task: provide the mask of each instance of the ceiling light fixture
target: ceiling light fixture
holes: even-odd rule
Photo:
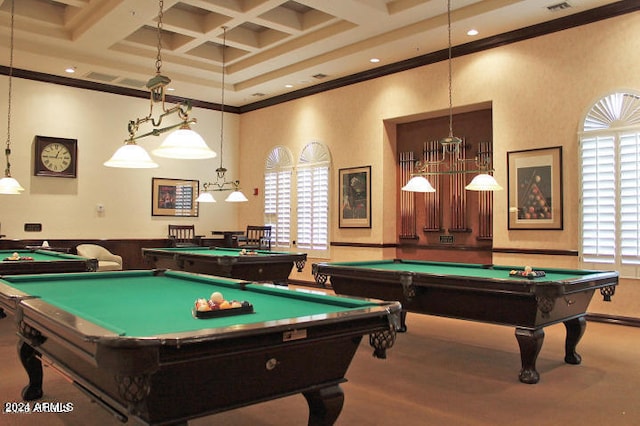
[[[149,136],[156,136],[172,130],[177,129],[164,140],[160,147],[154,150],[153,154],[162,157],[178,159],[205,159],[214,157],[218,155],[208,147],[202,137],[190,128],[190,124],[194,123],[198,120],[189,117],[191,106],[190,102],[184,101],[170,108],[165,107],[165,90],[172,80],[161,74],[162,61],[161,56],[162,43],[161,38],[162,34],[163,0],[160,0],[157,24],[157,40],[156,75],[148,81],[147,87],[150,91],[150,110],[148,116],[129,121],[128,125],[129,137],[110,159],[104,165],[110,167],[135,168],[153,168],[159,166],[149,156],[143,148],[136,144],[136,140]],[[171,114],[177,114],[181,122],[161,128],[162,120]],[[163,112],[156,120],[153,116],[153,107],[155,103],[161,103]],[[151,121],[153,129],[143,134],[137,134],[141,125]]]
[[[226,174],[227,170],[223,165],[224,122],[225,91],[226,55],[226,35],[227,27],[223,25],[222,66],[221,95],[220,122],[220,165],[216,170],[216,178],[214,182],[209,182],[203,183],[203,190],[196,200],[197,202],[212,203],[216,202],[212,192],[217,191],[232,191],[225,200],[227,202],[248,202],[247,197],[241,192],[239,180],[231,181],[226,180]]]
[[[6,159],[6,165],[4,177],[0,179],[0,194],[15,195],[19,195],[24,189],[18,182],[16,179],[11,176],[11,166],[10,162],[11,146],[11,112],[12,90],[13,59],[14,47],[14,29],[15,7],[15,0],[11,0],[11,21],[10,44],[10,55],[8,81],[8,95],[7,130],[7,136],[5,153]]]
[[[433,160],[417,161],[411,179],[400,189],[410,192],[432,192],[436,191],[426,177],[430,175],[459,174],[479,173],[464,189],[476,191],[495,191],[503,189],[489,173],[494,171],[491,167],[491,154],[486,152],[479,152],[475,158],[471,159],[464,158],[461,154],[462,139],[453,135],[452,68],[451,16],[451,0],[447,0],[448,41],[448,84],[449,106],[449,135],[439,141],[441,149],[439,159]],[[475,163],[475,169],[467,169],[467,163]]]

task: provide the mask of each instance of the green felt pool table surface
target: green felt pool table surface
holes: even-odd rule
[[[34,261],[42,262],[47,261],[54,261],[77,260],[84,260],[85,258],[80,256],[58,252],[43,250],[35,250],[20,249],[16,250],[0,250],[0,258],[3,261],[10,261],[6,259],[12,256],[15,252],[21,257],[32,257]]]
[[[6,283],[22,292],[76,316],[87,320],[119,335],[139,337],[192,332],[205,328],[221,328],[242,324],[247,325],[300,317],[310,317],[364,308],[376,304],[364,300],[303,292],[292,292],[286,289],[256,284],[245,284],[233,279],[205,277],[194,278],[189,274],[176,271],[168,271],[161,275],[156,275],[151,271],[126,271],[115,274],[105,273],[49,274],[33,276],[16,276],[7,278]],[[226,300],[248,301],[254,306],[254,313],[206,319],[195,318],[191,312],[197,298],[208,299],[213,292],[221,292]]]
[[[0,250],[0,275],[26,274],[64,272],[74,272],[93,271],[97,270],[97,260],[91,259],[76,255],[46,250],[38,250],[18,249],[16,250]],[[9,260],[16,252],[20,258],[33,258],[29,260]]]
[[[488,265],[448,262],[441,262],[402,260],[384,260],[380,261],[350,262],[330,262],[331,267],[369,270],[369,271],[396,272],[404,272],[437,276],[455,276],[493,280],[511,280],[515,282],[526,282],[529,278],[509,276],[511,271],[522,271],[525,266],[512,266]],[[545,272],[544,276],[534,278],[531,282],[539,283],[554,282],[567,282],[576,280],[599,273],[599,271],[570,269],[548,268],[540,268],[534,267],[533,270]]]

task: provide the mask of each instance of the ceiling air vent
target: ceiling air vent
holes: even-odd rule
[[[139,80],[128,78],[123,78],[123,79],[119,81],[119,84],[126,85],[126,86],[138,88],[142,88],[146,86],[147,82]]]
[[[568,9],[572,7],[568,2],[562,2],[554,5],[548,6],[547,5],[547,9],[552,12],[560,11],[563,10]]]
[[[319,73],[314,75],[311,77],[318,79],[323,79],[327,77],[327,75],[322,73]]]
[[[86,78],[93,80],[101,81],[106,82],[111,82],[115,81],[118,77],[116,76],[95,72],[89,72],[86,76]]]
[[[250,96],[257,97],[264,97],[265,95],[264,93],[256,92],[258,93],[254,93]]]

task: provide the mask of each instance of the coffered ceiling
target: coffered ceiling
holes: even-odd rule
[[[223,26],[227,28],[225,59],[225,104],[238,107],[447,48],[447,0],[163,0],[161,72],[171,78],[172,95],[216,103],[221,100]],[[15,0],[14,68],[141,90],[156,71],[159,2],[155,0]],[[564,17],[616,2],[611,0],[451,0],[453,45],[462,44]],[[0,64],[9,66],[10,15],[11,0],[0,0]],[[471,28],[480,32],[475,36],[466,35]],[[65,73],[67,67],[76,70],[73,74]],[[371,63],[370,58],[378,58],[379,62]]]

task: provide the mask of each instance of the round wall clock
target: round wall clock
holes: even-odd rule
[[[36,136],[35,145],[34,168],[34,174],[37,176],[62,177],[68,177],[75,178],[77,175],[77,140],[42,136]]]

